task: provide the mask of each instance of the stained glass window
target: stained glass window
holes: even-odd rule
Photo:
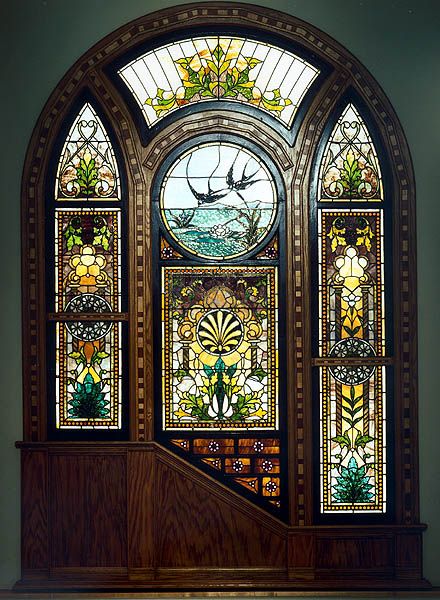
[[[56,209],[55,220],[56,284],[55,282],[56,310],[71,312],[116,312],[121,310],[121,263],[120,210],[80,209]]]
[[[80,200],[105,199],[120,199],[120,187],[118,170],[116,160],[112,146],[102,123],[90,103],[85,103],[72,125],[64,145],[59,162],[55,186],[55,197],[59,199],[76,199]]]
[[[163,267],[163,313],[164,327],[163,350],[163,393],[165,429],[275,429],[278,423],[277,314],[277,292],[276,267],[222,267],[214,269],[210,267]]]
[[[319,209],[318,234],[319,256],[319,352],[320,356],[345,357],[356,351],[361,356],[385,356],[384,289],[384,253],[383,230],[383,209],[336,210],[330,209]],[[348,340],[360,340],[353,348]]]
[[[265,506],[280,510],[284,492],[281,476],[282,466],[280,454],[281,450],[279,438],[253,437],[242,438],[244,437],[237,437],[172,438],[170,442],[185,454],[190,454],[194,463],[213,474],[221,475],[228,484],[257,498]]]
[[[57,323],[56,400],[56,424],[61,429],[120,429],[122,424],[121,353],[121,323],[81,321],[77,322],[73,321],[68,323]]]
[[[316,346],[319,357],[314,362],[318,371],[320,408],[320,448],[321,512],[386,512],[386,417],[386,342],[384,282],[385,271],[383,187],[378,157],[365,123],[352,103],[342,113],[329,138],[321,164],[317,213],[318,321]],[[364,208],[361,203],[373,204],[378,207]],[[326,208],[326,202],[333,204],[332,208]],[[351,207],[355,200],[359,208]]]
[[[200,258],[230,259],[247,253],[257,246],[270,230],[275,218],[277,205],[275,188],[272,178],[264,164],[247,150],[231,143],[213,143],[199,146],[188,151],[171,167],[165,178],[161,196],[161,214],[168,231],[181,247]]]
[[[350,103],[344,110],[331,134],[321,167],[320,180],[320,193],[322,201],[379,201],[383,199],[383,192],[380,168],[376,151],[366,126],[355,106]]]
[[[34,130],[23,170],[23,258],[24,442],[18,443],[23,456],[23,577],[17,585],[26,588],[78,585],[96,587],[113,581],[124,587],[198,589],[228,586],[289,591],[296,588],[353,587],[426,588],[421,569],[421,532],[417,491],[417,405],[414,180],[406,139],[384,93],[353,56],[313,27],[264,7],[218,3],[195,4],[142,17],[101,41],[77,62],[50,97]]]
[[[122,334],[124,317],[122,311],[122,264],[121,245],[122,215],[120,206],[122,198],[118,168],[113,147],[100,119],[90,103],[85,103],[75,118],[67,136],[59,159],[56,180],[54,219],[54,311],[49,319],[55,322],[55,328],[49,328],[50,336],[55,336],[55,428],[60,429],[122,429]]]
[[[211,36],[187,39],[160,47],[143,55],[120,69],[119,73],[129,88],[141,109],[148,125],[153,124],[167,114],[181,107],[199,102],[220,100],[237,102],[255,106],[279,118],[285,125],[290,126],[296,111],[308,89],[319,73],[318,69],[297,56],[283,49],[247,38],[222,36]]]
[[[230,139],[193,143],[190,148],[180,152],[164,166],[153,202],[160,226],[156,231],[156,246],[161,267],[161,327],[159,332],[162,356],[159,370],[162,374],[160,388],[161,421],[159,437],[173,449],[177,449],[197,465],[271,510],[285,509],[285,468],[280,456],[283,442],[280,430],[279,313],[280,275],[279,271],[280,249],[278,222],[283,209],[282,192],[264,152]]]

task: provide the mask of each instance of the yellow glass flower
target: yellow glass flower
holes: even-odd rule
[[[100,254],[96,254],[95,247],[88,245],[84,245],[78,254],[74,254],[69,260],[69,264],[72,269],[68,276],[68,284],[72,287],[78,288],[82,287],[85,291],[89,291],[89,288],[94,286],[99,287],[107,287],[110,282],[107,273],[103,270],[106,265],[106,260],[104,256]]]

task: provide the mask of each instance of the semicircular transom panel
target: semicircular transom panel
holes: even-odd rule
[[[187,105],[207,101],[231,101],[257,107],[277,117],[285,126],[290,127],[296,112],[305,94],[319,73],[318,69],[299,57],[281,48],[265,43],[242,37],[214,36],[190,38],[162,46],[139,57],[119,70],[119,74],[129,88],[141,109],[148,126],[152,125],[171,112]]]

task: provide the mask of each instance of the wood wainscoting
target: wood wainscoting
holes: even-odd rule
[[[16,590],[95,589],[195,590],[398,589],[425,589],[430,586],[422,577],[421,552],[421,536],[424,526],[377,525],[328,527],[322,526],[290,527],[155,443],[46,442],[42,443],[18,443],[22,457],[22,578],[16,585]]]

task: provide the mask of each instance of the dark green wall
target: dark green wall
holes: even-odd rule
[[[430,525],[425,538],[425,575],[434,583],[440,586],[440,571],[437,558],[440,536],[440,395],[438,390],[440,319],[439,301],[440,179],[439,149],[440,131],[440,72],[440,0],[257,0],[260,4],[287,12],[313,24],[343,44],[371,71],[390,99],[406,132],[415,167],[417,187],[419,314],[421,518]],[[19,206],[20,182],[26,148],[33,128],[46,100],[63,74],[92,45],[114,29],[141,15],[178,2],[165,0],[15,0],[11,2],[0,0],[1,58],[0,72],[4,79],[1,88],[1,185],[0,241],[1,277],[0,382],[0,440],[2,453],[0,491],[0,587],[9,587],[19,576],[19,452],[13,448],[15,440],[21,439],[20,249]]]

